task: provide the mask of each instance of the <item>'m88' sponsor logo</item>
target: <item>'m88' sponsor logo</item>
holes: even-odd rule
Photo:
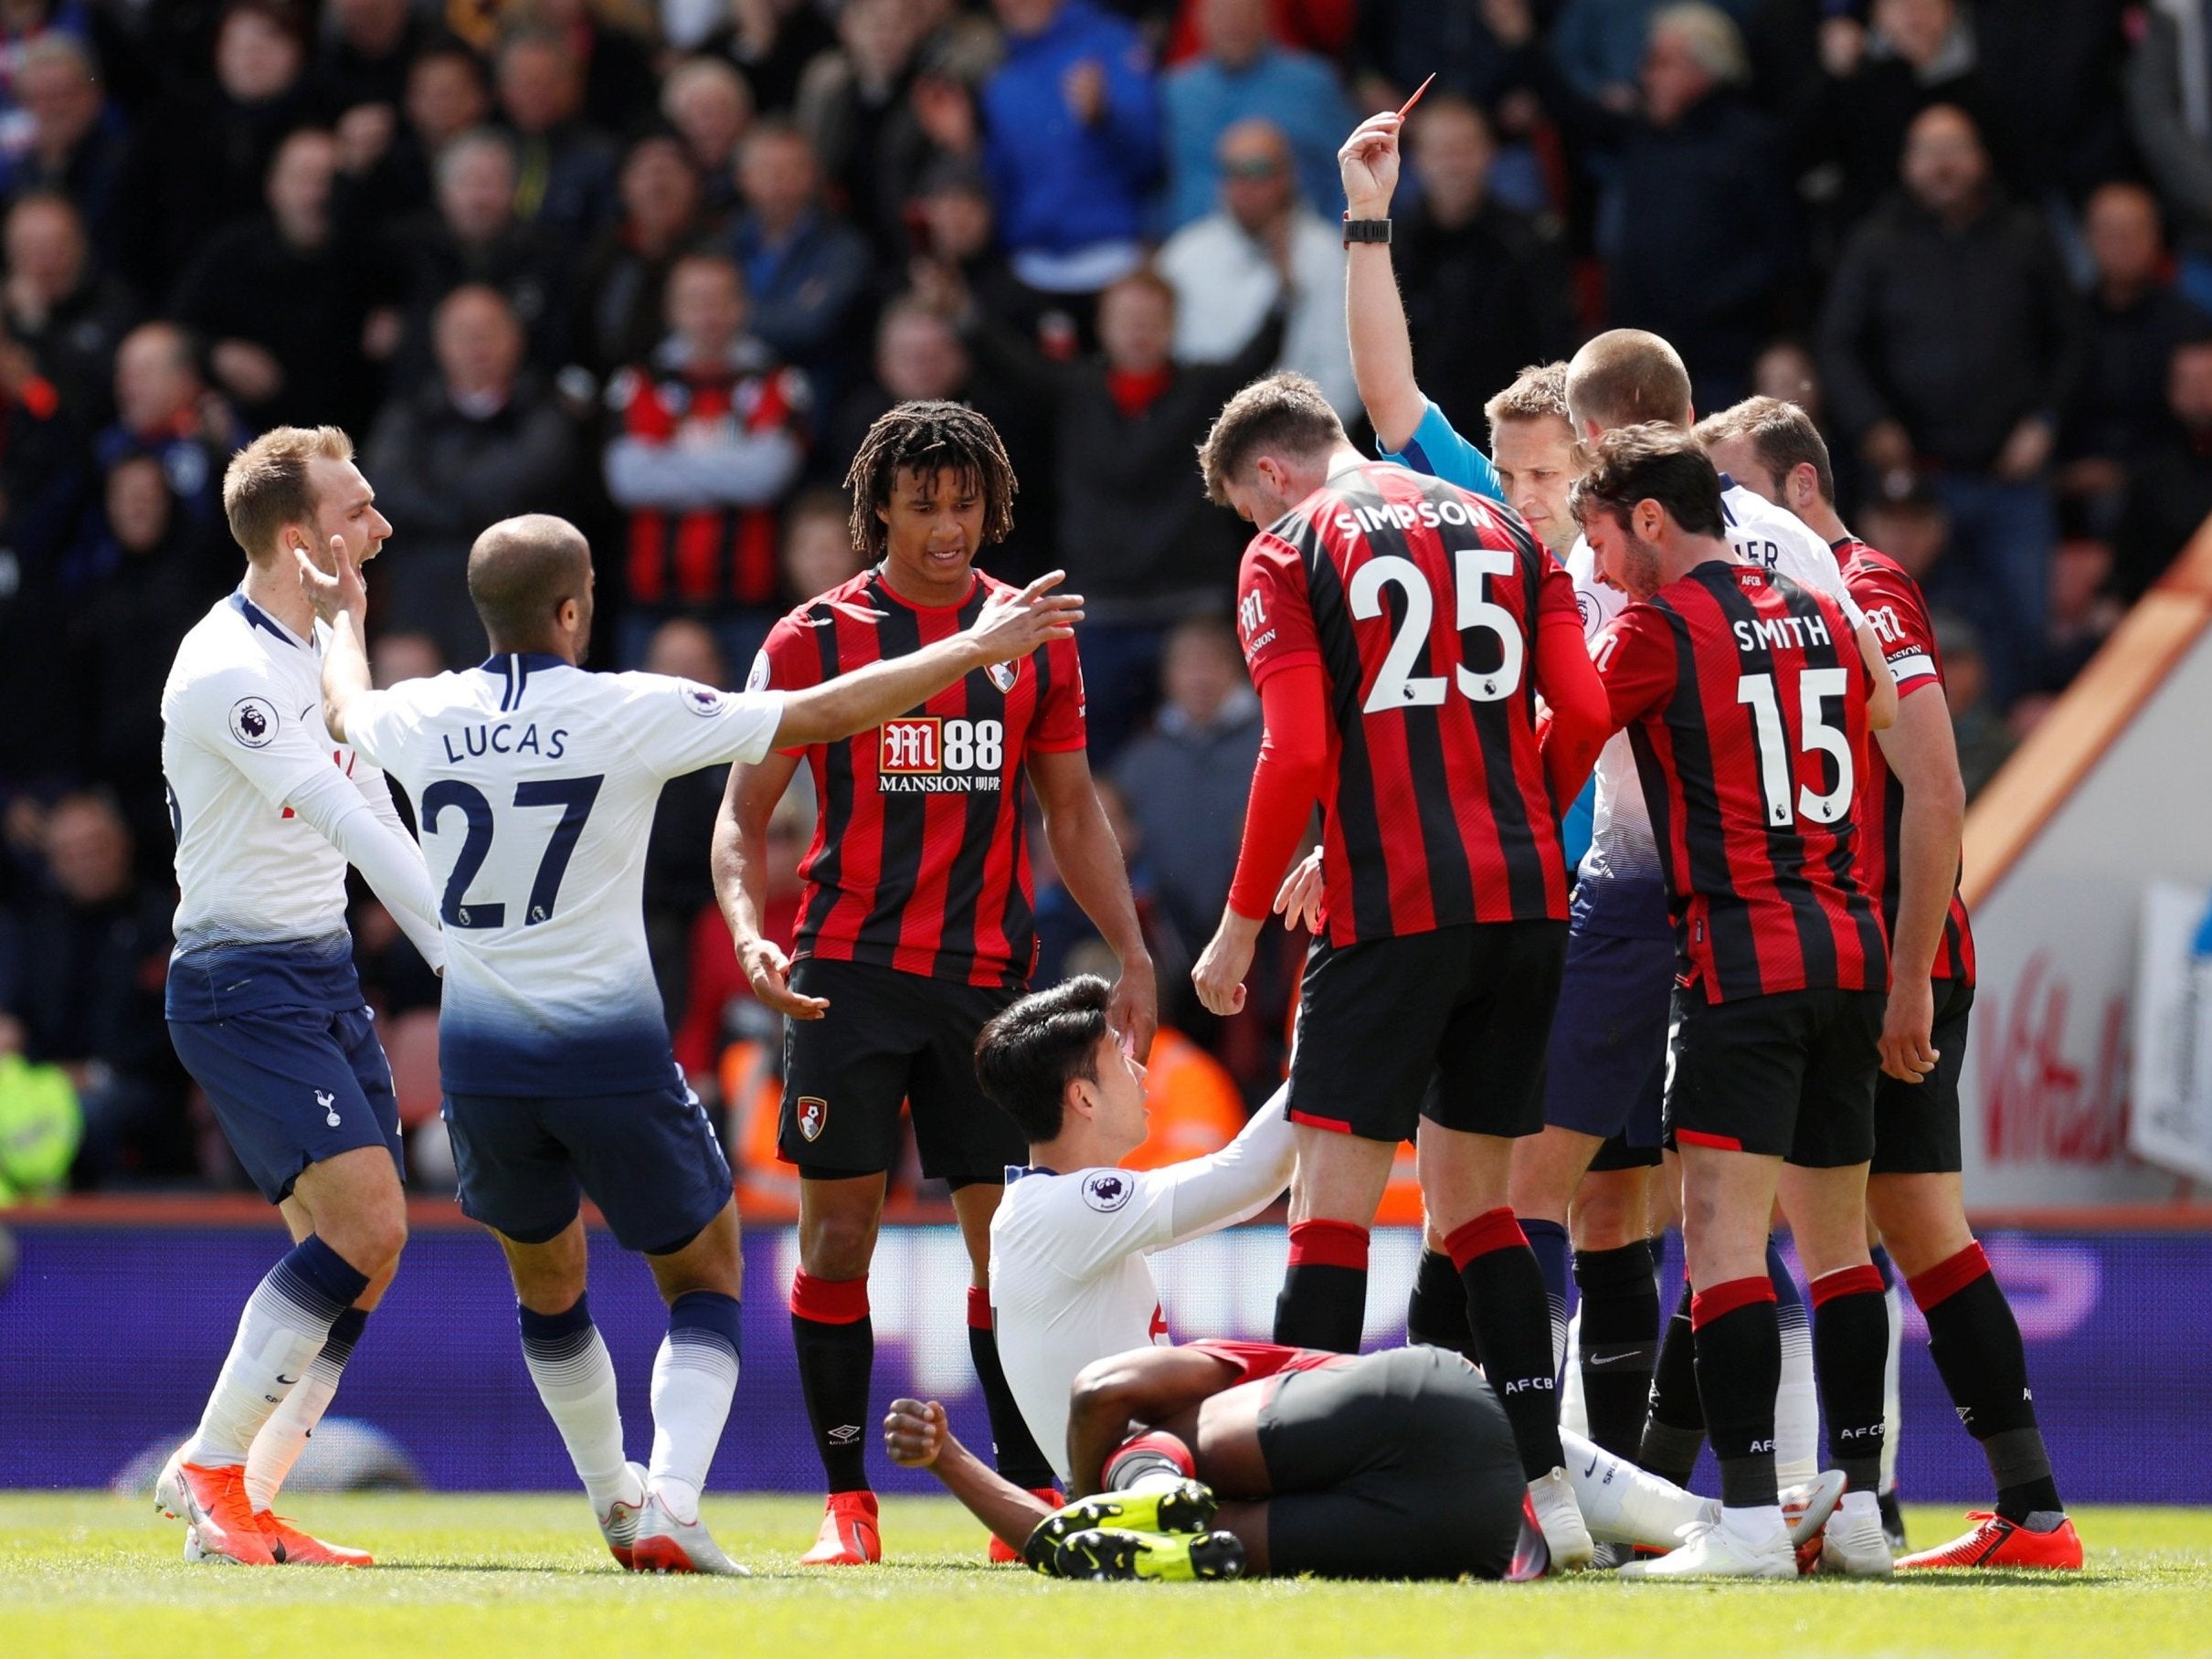
[[[996,719],[913,717],[885,722],[879,733],[878,777],[885,792],[967,792],[998,790],[1005,756],[1003,724]]]

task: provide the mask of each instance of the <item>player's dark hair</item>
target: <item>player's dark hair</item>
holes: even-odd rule
[[[1311,377],[1282,370],[1249,384],[1229,398],[1200,448],[1198,457],[1210,501],[1228,506],[1227,483],[1264,452],[1307,458],[1323,454],[1346,439],[1343,425]]]
[[[979,1082],[985,1094],[1012,1118],[1032,1145],[1052,1141],[1063,1131],[1066,1084],[1078,1079],[1096,1083],[1095,1057],[1098,1044],[1111,1030],[1106,1015],[1111,991],[1105,979],[1087,974],[1025,997],[1001,1011],[984,1027],[976,1041],[975,1062]]]
[[[1564,393],[1579,437],[1586,421],[1604,429],[1651,422],[1688,427],[1692,415],[1691,387],[1685,365],[1673,346],[1659,335],[1635,329],[1614,329],[1596,335],[1579,349],[1568,365]]]
[[[1720,537],[1725,526],[1719,474],[1694,436],[1671,424],[1652,422],[1605,431],[1593,448],[1593,466],[1572,486],[1571,502],[1577,523],[1586,524],[1593,512],[1603,509],[1625,525],[1638,502],[1655,500],[1684,530],[1693,534]]]
[[[553,514],[534,513],[498,521],[478,535],[469,555],[466,584],[494,653],[542,650],[554,639],[558,611],[566,599],[587,605],[591,564],[588,543],[576,525]]]
[[[1820,500],[1832,507],[1836,499],[1833,470],[1828,448],[1810,417],[1794,402],[1757,395],[1699,422],[1694,433],[1704,445],[1748,438],[1757,457],[1778,488],[1798,464],[1810,464],[1814,469]]]
[[[947,401],[914,401],[898,405],[875,420],[863,439],[843,481],[852,502],[849,525],[854,546],[872,559],[882,557],[888,533],[879,511],[887,508],[901,470],[928,480],[943,470],[955,473],[962,491],[980,492],[984,502],[983,537],[987,543],[1000,543],[1013,527],[1012,505],[1018,484],[1002,442],[990,420],[970,407]]]

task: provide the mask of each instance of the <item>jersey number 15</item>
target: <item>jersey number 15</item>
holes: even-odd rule
[[[431,784],[422,792],[421,820],[425,834],[437,834],[439,819],[449,808],[460,810],[465,821],[465,838],[447,881],[440,905],[440,917],[448,927],[484,930],[505,925],[504,903],[468,903],[465,894],[488,857],[494,833],[493,809],[482,792],[471,783],[449,778]],[[603,781],[603,774],[576,778],[525,781],[515,785],[513,805],[517,808],[561,807],[562,814],[546,844],[529,893],[524,925],[551,920],[564,875]]]

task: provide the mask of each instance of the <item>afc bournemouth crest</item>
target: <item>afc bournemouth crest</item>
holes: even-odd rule
[[[1002,694],[1011,693],[1017,681],[1019,667],[1018,660],[989,664],[986,670],[987,675],[992,684]]]
[[[799,1096],[797,1104],[797,1124],[803,1139],[810,1143],[816,1141],[821,1134],[826,1125],[828,1103],[821,1097]]]

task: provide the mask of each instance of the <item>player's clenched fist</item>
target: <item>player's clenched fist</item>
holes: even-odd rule
[[[772,941],[757,937],[737,946],[738,958],[755,998],[766,1008],[797,1020],[820,1020],[830,1007],[827,999],[794,992],[789,986],[790,962],[782,949]]]
[[[1064,572],[1055,570],[1041,576],[1016,594],[995,594],[989,598],[968,631],[986,663],[1002,662],[1025,656],[1052,640],[1070,638],[1083,615],[1081,596],[1051,592],[1064,577]]]
[[[942,1451],[947,1432],[947,1415],[941,1404],[902,1398],[892,1401],[884,1422],[885,1449],[894,1463],[905,1467],[920,1468],[932,1464]]]

